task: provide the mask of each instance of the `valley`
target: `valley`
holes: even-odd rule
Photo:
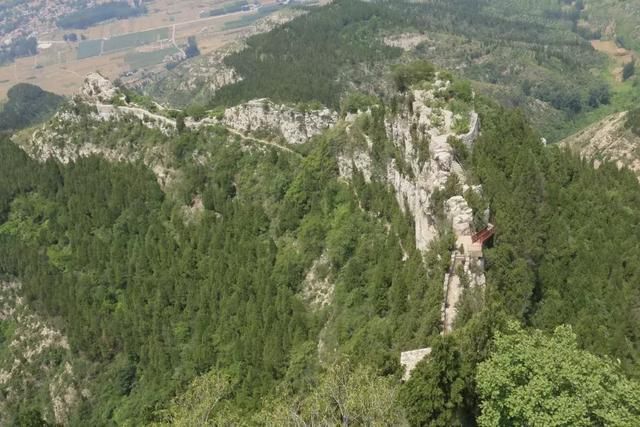
[[[110,78],[115,79],[122,75],[142,69],[163,69],[168,62],[165,57],[177,54],[190,36],[196,38],[201,53],[208,54],[230,43],[244,38],[251,33],[256,22],[281,9],[276,0],[261,1],[261,8],[250,11],[242,11],[219,16],[201,17],[203,8],[224,4],[223,0],[207,6],[199,1],[175,1],[157,0],[149,4],[147,14],[136,17],[102,23],[83,29],[54,29],[38,35],[38,55],[16,59],[13,64],[0,66],[0,98],[4,97],[9,88],[20,82],[31,83],[58,94],[72,95],[81,84],[85,75],[91,72],[99,71]],[[71,33],[75,34],[78,41],[69,41],[64,38]]]

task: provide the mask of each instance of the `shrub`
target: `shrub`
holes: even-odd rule
[[[411,85],[421,82],[428,81],[432,81],[435,76],[435,67],[430,63],[426,61],[416,61],[409,64],[404,64],[394,67],[392,74],[395,85],[398,90],[402,92],[406,91]]]

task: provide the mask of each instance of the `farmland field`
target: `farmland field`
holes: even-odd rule
[[[227,5],[222,7],[205,12],[200,13],[203,18],[209,16],[211,17],[224,15],[239,12],[248,8],[248,2],[244,0],[240,0]]]
[[[227,22],[224,23],[224,29],[226,30],[239,28],[244,27],[250,25],[254,23],[260,19],[276,11],[281,9],[283,6],[277,4],[273,4],[275,5],[264,6],[259,9],[256,13],[244,16],[236,20]]]
[[[147,52],[131,52],[126,54],[124,58],[125,62],[133,69],[138,69],[160,64],[166,56],[174,54],[178,52],[178,49],[174,47],[170,47],[164,49]]]
[[[83,59],[92,57],[100,55],[101,51],[102,40],[85,40],[80,42],[77,52],[77,59]]]
[[[256,12],[237,13],[215,17],[201,18],[200,12],[233,4],[235,0],[212,0],[205,3],[200,0],[155,0],[148,5],[148,14],[129,19],[108,21],[77,32],[83,39],[77,43],[63,42],[65,30],[57,29],[42,35],[43,39],[54,41],[48,47],[40,49],[35,57],[17,59],[14,64],[0,67],[0,101],[5,98],[9,88],[18,83],[29,81],[55,93],[69,95],[76,92],[89,72],[98,71],[107,77],[113,79],[130,70],[154,65],[161,61],[172,44],[168,40],[174,40],[179,45],[183,45],[189,36],[195,36],[201,53],[206,55],[245,35],[258,18],[266,15],[265,11],[275,11],[270,7],[276,4],[276,0],[262,0],[263,7]],[[135,52],[144,45],[144,52]],[[154,50],[165,52],[155,54]],[[159,44],[157,39],[164,39]],[[330,0],[320,0],[324,3]]]
[[[168,39],[169,37],[169,28],[161,28],[158,29],[133,33],[113,37],[104,41],[104,52],[109,52],[136,47],[161,40]]]

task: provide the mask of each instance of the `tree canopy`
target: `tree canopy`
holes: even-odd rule
[[[569,326],[559,326],[550,337],[538,330],[526,331],[514,323],[510,323],[506,331],[498,334],[495,339],[495,348],[488,360],[478,366],[477,382],[482,411],[478,421],[479,425],[487,427],[513,425],[544,426],[593,426],[597,425],[636,426],[640,424],[640,384],[624,377],[616,363],[605,358],[600,358],[579,348],[575,334]]]

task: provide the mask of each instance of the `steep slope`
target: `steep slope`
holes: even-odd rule
[[[627,168],[640,177],[640,137],[636,135],[626,126],[628,113],[622,112],[610,116],[561,141],[560,146],[565,147],[584,158],[593,161],[595,167],[599,167],[602,162],[613,162],[619,168]]]
[[[180,383],[193,377],[192,362],[208,368],[214,361],[229,370],[242,369],[235,390],[235,411],[251,412],[274,382],[293,381],[290,358],[298,354],[313,369],[336,362],[336,355],[346,354],[371,360],[372,365],[400,373],[399,354],[402,350],[424,346],[440,332],[444,271],[449,269],[450,247],[474,228],[474,213],[465,200],[466,178],[458,157],[472,146],[480,126],[469,87],[433,73],[430,89],[411,89],[398,100],[395,112],[380,103],[342,118],[330,110],[302,111],[265,100],[253,101],[198,120],[162,110],[153,113],[126,101],[120,91],[99,75],[90,75],[78,95],[46,125],[13,138],[37,161],[58,160],[54,169],[42,167],[42,177],[25,178],[35,195],[21,195],[9,201],[7,225],[0,232],[5,270],[25,279],[25,294],[36,297],[46,284],[27,270],[41,249],[48,253],[44,265],[56,285],[83,294],[85,287],[94,288],[87,312],[63,300],[41,301],[49,313],[62,313],[72,345],[91,353],[91,360],[104,368],[80,403],[96,423],[150,420],[153,412],[130,412],[132,402],[149,405],[148,394],[163,402]],[[167,257],[184,259],[171,269],[196,291],[179,297],[182,287],[161,285],[169,300],[146,300],[144,271],[166,269]],[[268,272],[255,282],[240,277],[254,267],[227,269],[247,254],[236,238],[219,248],[221,234],[241,232]],[[215,309],[204,299],[206,315],[227,320],[216,327],[173,306],[176,300],[193,307],[199,293],[221,292]],[[238,328],[245,332],[249,353],[233,344],[211,359],[200,352]],[[177,310],[160,330],[153,333],[139,316],[155,316],[157,311]],[[159,364],[153,354],[165,354],[170,347],[183,348],[180,354]],[[278,308],[258,330],[255,317],[274,304]],[[62,193],[53,200],[47,182],[62,179]],[[88,260],[85,255],[95,250],[113,253],[113,258]],[[132,214],[140,220],[121,237],[120,227]],[[188,369],[179,383],[173,383],[168,376],[172,369]],[[399,332],[383,344],[371,347],[370,342],[393,330]],[[41,211],[56,212],[55,226],[42,222]],[[3,251],[20,244],[24,255],[19,259]],[[111,374],[124,379],[115,391],[109,387]],[[246,315],[237,317],[231,313],[239,305]],[[157,183],[144,171],[148,167],[155,171]],[[209,264],[206,259],[227,259],[223,264]],[[124,244],[132,258],[122,258]],[[247,283],[245,291],[230,283]],[[135,355],[121,353],[123,347],[132,349]],[[83,271],[82,285],[73,277]],[[164,242],[154,250],[157,238]],[[137,306],[136,313],[123,308]],[[149,335],[157,341],[145,344]],[[103,282],[104,275],[117,275]]]
[[[544,144],[520,111],[508,111],[475,94],[471,84],[415,57],[433,56],[474,62],[478,57],[464,55],[468,40],[449,43],[459,27],[481,53],[489,44],[499,51],[474,68],[483,79],[518,85],[528,63],[555,73],[562,90],[544,85],[548,75],[534,87],[564,104],[566,92],[582,105],[593,77],[588,66],[601,64],[565,18],[550,18],[544,11],[575,10],[576,4],[549,0],[533,5],[524,18],[518,13],[527,2],[460,0],[422,3],[338,1],[248,42],[248,49],[227,59],[245,79],[217,90],[211,109],[173,110],[112,84],[97,74],[49,122],[0,141],[0,274],[22,284],[19,294],[46,324],[63,333],[74,361],[88,360],[71,366],[80,378],[67,419],[70,425],[407,425],[473,425],[487,418],[488,403],[516,413],[495,423],[507,425],[533,424],[516,414],[524,406],[517,390],[506,396],[476,388],[493,375],[476,375],[481,362],[498,359],[521,370],[519,359],[504,360],[511,352],[496,353],[493,337],[511,333],[510,321],[549,332],[566,323],[576,331],[565,342],[618,362],[606,365],[609,378],[640,376],[640,245],[640,186],[630,172],[607,163],[596,170],[574,155]],[[566,367],[545,378],[541,409],[567,402]],[[624,400],[608,389],[606,398],[618,403],[628,425],[640,425],[638,385],[630,380]],[[56,420],[48,401],[20,389],[11,397],[39,410],[49,423]],[[589,425],[594,408],[583,408],[581,399],[566,403],[576,424]],[[412,361],[425,356],[407,382],[401,354],[419,348]],[[473,232],[482,230],[496,235],[484,249]],[[496,71],[496,57],[503,63],[514,53],[515,68]],[[47,392],[58,371],[53,371],[37,387]],[[510,7],[502,18],[489,5]],[[556,420],[554,409],[543,409],[540,416]],[[7,420],[23,414],[10,405]],[[11,372],[12,357],[0,369]]]
[[[589,26],[598,31],[604,36],[612,40],[616,40],[626,47],[640,52],[640,32],[637,26],[638,19],[640,18],[640,3],[636,0],[629,0],[622,2],[611,0],[588,0],[584,2],[586,7],[587,22]]]
[[[16,421],[11,416],[17,414],[26,414],[34,410],[43,418],[63,425],[68,422],[70,414],[76,410],[82,395],[87,396],[88,390],[78,387],[85,380],[78,375],[76,364],[83,361],[71,352],[67,338],[58,330],[54,328],[25,303],[24,299],[20,296],[20,283],[0,281],[0,387],[3,397],[0,401],[0,424],[10,425]]]

